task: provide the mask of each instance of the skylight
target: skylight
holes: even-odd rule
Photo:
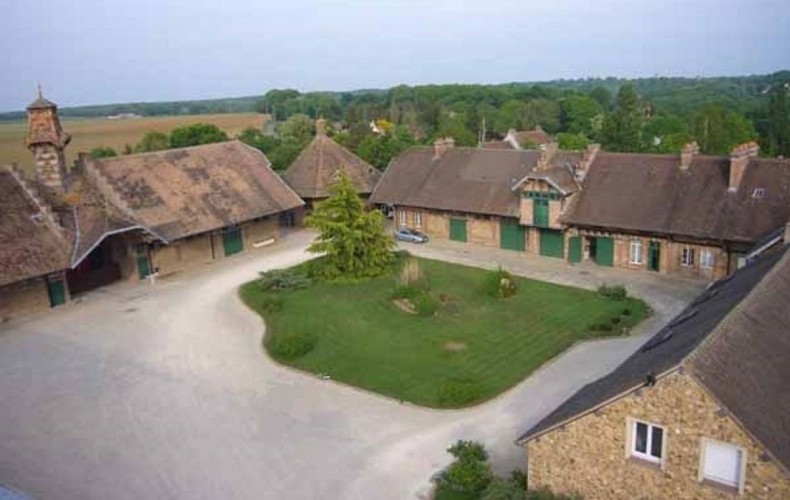
[[[752,197],[756,199],[760,199],[764,198],[765,194],[765,189],[763,188],[755,188],[753,192]]]

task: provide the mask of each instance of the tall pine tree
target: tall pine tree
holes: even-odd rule
[[[602,132],[603,147],[610,151],[637,152],[641,150],[641,131],[643,120],[642,107],[633,84],[627,83],[620,87],[617,96],[614,112],[608,115],[604,121]]]

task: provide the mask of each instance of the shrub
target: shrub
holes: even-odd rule
[[[461,440],[446,450],[456,458],[451,465],[440,475],[439,480],[440,484],[454,491],[469,493],[479,493],[485,490],[494,477],[488,459],[488,455],[481,443]]]
[[[608,332],[613,330],[613,325],[610,323],[601,322],[603,323],[598,323],[592,324],[589,326],[589,330],[594,331],[604,332]]]
[[[478,382],[473,381],[463,380],[448,380],[441,384],[438,398],[439,404],[444,407],[459,407],[473,402],[478,400],[483,396],[485,392]]]
[[[508,272],[500,267],[495,271],[493,271],[487,276],[484,288],[485,293],[490,296],[496,298],[506,298],[515,295],[517,288],[514,277]]]
[[[272,337],[268,345],[270,352],[277,357],[288,359],[294,359],[302,356],[308,353],[315,347],[316,341],[314,336],[303,333],[287,333]]]
[[[421,292],[413,301],[419,315],[422,316],[434,316],[440,307],[440,302],[426,292]]]
[[[526,489],[521,487],[519,484],[513,481],[497,477],[493,479],[485,490],[480,498],[482,500],[524,500],[526,497]]]
[[[260,289],[266,291],[276,291],[291,290],[305,288],[311,284],[311,279],[300,269],[291,268],[289,269],[278,269],[259,273],[260,276],[257,282]]]
[[[611,322],[613,325],[617,325],[621,322],[621,318],[616,316],[611,318]]]
[[[627,292],[624,286],[620,285],[608,286],[605,284],[598,287],[598,294],[602,296],[613,300],[620,301],[624,301],[627,297]]]
[[[518,485],[522,490],[527,490],[527,474],[519,469],[515,469],[511,471],[510,481]]]
[[[278,296],[269,295],[261,296],[256,305],[256,309],[265,313],[273,313],[281,311],[283,307],[283,299]]]
[[[631,309],[629,308],[624,308],[621,314],[623,315],[621,316],[630,316],[631,314]]]

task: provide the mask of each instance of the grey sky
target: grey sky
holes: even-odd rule
[[[495,0],[468,2],[463,0],[347,0],[343,1],[265,0],[0,0],[0,111],[21,109],[33,98],[35,82],[42,82],[47,96],[64,106],[133,101],[177,100],[260,94],[272,88],[292,87],[302,90],[340,90],[422,83],[493,83],[593,76],[724,75],[763,73],[790,68],[790,8],[786,0],[556,0],[544,3],[531,0]]]

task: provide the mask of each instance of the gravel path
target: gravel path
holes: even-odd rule
[[[512,444],[517,435],[585,383],[610,371],[699,289],[701,285],[628,272],[611,275],[650,302],[657,312],[637,337],[578,344],[519,385],[487,404],[463,411],[440,411],[417,408],[276,365],[261,352],[262,322],[237,299],[236,287],[265,269],[288,266],[309,258],[303,250],[313,235],[300,230],[266,250],[242,255],[155,284],[120,284],[88,293],[79,303],[0,327],[0,480],[42,499],[314,499],[405,499],[426,494],[429,476],[447,463],[446,447],[457,438],[480,439],[488,446],[499,471],[523,465],[523,451]],[[517,273],[588,286],[599,280],[598,269],[568,268],[561,263],[487,250],[471,253],[463,245],[435,244],[410,248],[423,255],[475,265],[502,264]]]

